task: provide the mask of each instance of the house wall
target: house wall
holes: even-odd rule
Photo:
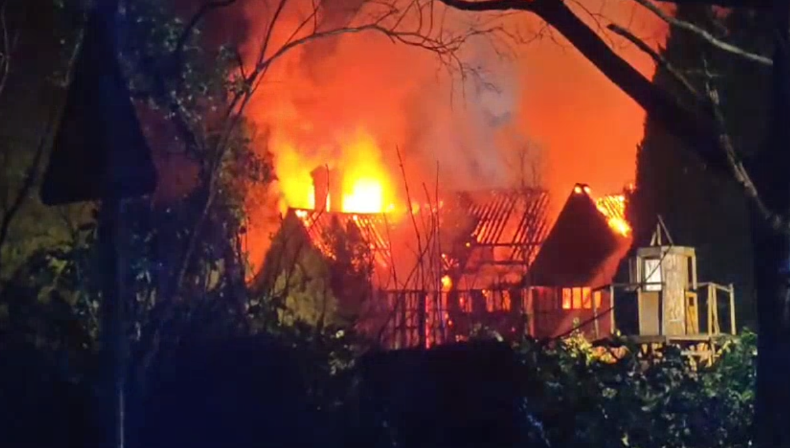
[[[610,296],[607,290],[596,291],[586,287],[562,288],[536,287],[531,289],[531,301],[527,304],[528,308],[530,335],[540,339],[569,335],[575,330],[579,330],[589,339],[594,340],[612,333]]]
[[[663,277],[664,282],[662,294],[663,298],[663,333],[666,335],[681,335],[686,333],[684,300],[688,281],[688,258],[683,255],[679,254],[668,253],[662,263]]]

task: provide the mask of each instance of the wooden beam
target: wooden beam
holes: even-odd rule
[[[613,335],[616,331],[615,308],[614,284],[609,286],[610,300],[610,320],[611,328],[610,330]]]
[[[737,335],[736,321],[735,308],[735,297],[734,286],[732,283],[729,285],[730,305],[730,310],[731,332],[733,335]]]
[[[697,259],[695,254],[692,254],[690,258],[691,258],[692,272],[692,286],[695,291],[697,290],[698,286],[697,265]]]
[[[711,296],[711,292],[714,289],[708,286],[708,301],[707,299],[708,305],[708,335],[713,334],[713,325],[714,327],[713,318],[713,308],[712,306],[713,302],[713,298]]]
[[[595,294],[596,294],[595,290],[590,292],[591,296],[592,305],[594,324],[594,328],[595,338],[598,339],[600,334],[599,331],[599,327],[597,307]],[[599,297],[600,296],[601,292],[598,292]],[[613,307],[611,311],[613,312]]]

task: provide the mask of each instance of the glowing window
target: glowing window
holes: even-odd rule
[[[591,298],[591,289],[589,288],[583,288],[581,289],[582,295],[582,307],[585,309],[591,309],[592,305]]]
[[[595,305],[596,309],[600,310],[601,304],[601,300],[602,296],[601,291],[595,291],[593,294],[593,298]]]
[[[503,310],[508,311],[512,310],[511,309],[511,296],[510,291],[503,291],[502,294],[503,306]]]
[[[562,309],[568,310],[572,308],[572,290],[569,288],[563,288],[562,291]]]
[[[573,303],[572,308],[575,309],[581,309],[582,307],[582,292],[581,288],[574,288],[572,289],[573,293]]]
[[[644,265],[645,291],[662,291],[661,259],[644,259]]]
[[[486,307],[486,311],[489,312],[493,312],[495,309],[494,298],[490,290],[483,290],[482,293],[485,299]]]

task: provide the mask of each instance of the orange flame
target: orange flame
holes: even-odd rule
[[[452,280],[449,275],[444,275],[441,279],[442,289],[443,291],[447,291],[451,289],[452,287]]]
[[[281,208],[315,209],[316,203],[311,171],[318,166],[327,165],[338,168],[342,174],[342,211],[346,213],[382,213],[394,210],[395,195],[390,177],[382,158],[382,153],[375,139],[364,130],[360,130],[355,134],[336,142],[341,149],[332,151],[331,145],[306,151],[284,138],[275,139],[274,150],[275,158],[274,162],[282,198]],[[335,198],[329,197],[330,210],[336,210]]]
[[[631,228],[625,217],[625,195],[611,195],[609,196],[605,196],[596,200],[596,205],[599,211],[605,216],[610,227],[618,233],[624,236],[628,236],[631,232]]]
[[[388,209],[394,199],[388,173],[382,160],[381,151],[373,138],[369,135],[360,131],[351,142],[344,146],[343,151],[345,157],[340,165],[342,169],[343,177],[342,183],[343,189],[343,198],[342,211],[354,213],[383,213]]]

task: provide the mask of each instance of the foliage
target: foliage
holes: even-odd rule
[[[751,427],[753,412],[756,339],[753,333],[747,333],[728,344],[717,362],[711,367],[694,368],[676,347],[667,347],[659,353],[661,357],[649,363],[641,359],[635,346],[626,354],[620,352],[615,362],[611,353],[596,349],[576,335],[551,347],[530,341],[517,347],[518,356],[525,368],[524,394],[532,418],[540,424],[541,432],[551,446],[664,447],[749,447],[752,439]]]
[[[352,328],[367,310],[372,297],[373,254],[356,225],[350,222],[345,226],[333,217],[329,225],[309,235],[301,221],[294,214],[289,214],[273,239],[272,246],[266,257],[263,269],[252,294],[251,300],[261,318],[280,324],[291,324],[298,322],[315,327],[318,332],[323,331],[323,326]]]

